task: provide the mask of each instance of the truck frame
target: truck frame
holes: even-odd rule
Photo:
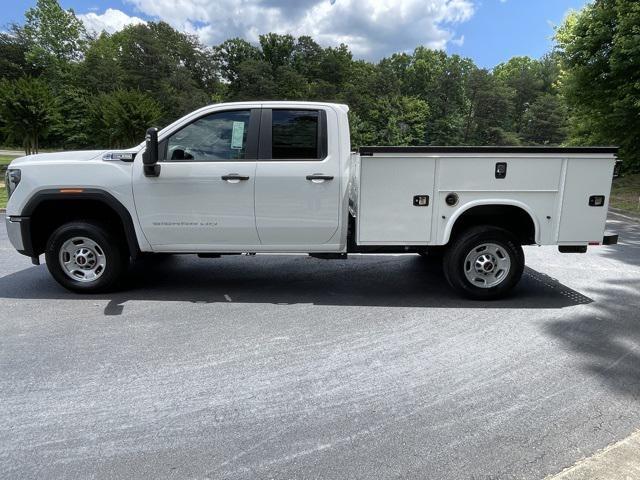
[[[264,101],[217,104],[194,111],[161,130],[149,129],[144,143],[130,149],[37,154],[14,160],[8,168],[6,182],[10,197],[6,214],[7,231],[13,247],[37,263],[43,253],[51,275],[63,286],[76,292],[95,292],[115,288],[131,261],[145,254],[196,254],[206,257],[243,253],[302,252],[321,258],[345,258],[348,254],[403,253],[441,259],[448,282],[461,294],[476,299],[493,299],[506,295],[521,278],[524,267],[523,245],[555,245],[563,252],[585,253],[589,245],[616,244],[617,235],[603,235],[617,150],[613,147],[361,147],[358,152],[351,152],[347,106],[333,103]]]

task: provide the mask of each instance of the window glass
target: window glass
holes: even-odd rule
[[[295,110],[272,110],[272,159],[319,159],[318,144],[318,133],[319,111]]]
[[[229,111],[210,114],[195,121],[175,133],[168,139],[166,159],[173,161],[187,160],[206,161],[217,161],[240,160],[245,159],[247,137],[250,115],[250,110],[243,110],[239,111]]]

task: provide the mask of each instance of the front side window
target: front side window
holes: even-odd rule
[[[318,145],[318,140],[319,112],[310,110],[272,110],[272,159],[318,159],[320,155]]]
[[[239,110],[214,113],[200,118],[180,130],[169,137],[167,142],[166,159],[172,161],[190,160],[195,161],[218,161],[241,160],[245,159],[250,115],[250,110]]]

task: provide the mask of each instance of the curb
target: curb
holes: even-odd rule
[[[636,479],[640,477],[640,458],[637,453],[640,446],[640,431],[636,431],[628,437],[597,452],[590,457],[577,462],[574,466],[570,467],[555,475],[546,477],[546,480],[591,480],[595,479],[622,480]]]
[[[612,214],[616,216],[622,217],[622,218],[636,222],[640,222],[640,216],[635,216],[635,215],[620,209],[610,208],[609,210],[609,214]]]

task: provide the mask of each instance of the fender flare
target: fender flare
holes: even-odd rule
[[[512,206],[520,208],[528,214],[532,221],[534,226],[534,240],[538,245],[540,242],[540,227],[538,219],[531,209],[524,203],[516,200],[504,199],[482,199],[469,202],[460,207],[449,219],[445,227],[443,238],[443,243],[447,244],[450,239],[451,233],[456,222],[463,214],[474,207],[483,206],[501,205],[502,206]]]
[[[36,210],[40,204],[46,201],[67,200],[79,201],[84,200],[95,200],[103,203],[112,209],[120,217],[131,257],[134,259],[138,256],[140,249],[132,217],[129,211],[123,204],[107,191],[93,188],[78,188],[77,192],[64,192],[65,189],[46,189],[36,192],[26,203],[21,216],[22,217],[30,218]],[[33,245],[31,235],[31,228],[30,222],[23,222],[25,227],[29,230],[24,247],[28,245],[33,251]],[[24,253],[35,257],[35,252],[30,253],[26,252]]]

